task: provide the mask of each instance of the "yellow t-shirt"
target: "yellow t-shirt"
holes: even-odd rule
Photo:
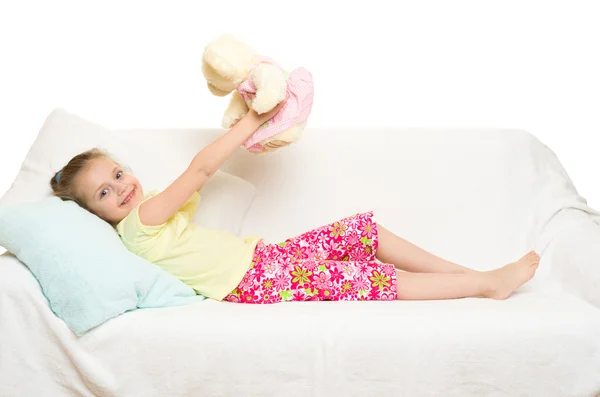
[[[189,200],[167,221],[163,225],[149,226],[141,223],[138,213],[139,205],[128,214],[115,228],[128,249],[139,256],[159,266],[193,288],[198,294],[220,301],[237,287],[250,267],[256,245],[262,237],[256,235],[240,238],[229,232],[204,228],[193,224],[192,219],[200,199],[200,194],[196,191]],[[142,203],[160,192],[154,191],[145,196]]]

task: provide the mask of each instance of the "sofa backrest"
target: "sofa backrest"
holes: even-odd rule
[[[548,172],[563,182],[571,196],[577,193],[552,152],[528,132],[519,130],[481,129],[401,129],[383,128],[366,131],[355,128],[308,128],[301,141],[273,153],[255,155],[240,148],[221,169],[243,178],[256,186],[257,194],[242,227],[242,235],[261,234],[268,242],[277,242],[358,212],[373,210],[377,222],[416,244],[450,260],[481,269],[492,268],[512,260],[534,248],[534,232],[540,216],[535,210],[539,205],[541,187]],[[223,133],[221,129],[156,130],[122,130],[123,135],[129,142],[144,142],[133,157],[132,171],[143,181],[145,176],[161,183],[168,184],[174,175],[162,175],[160,162],[148,163],[147,154],[164,152],[171,171],[176,161],[183,171],[197,151]],[[481,263],[483,258],[489,258],[489,263]]]
[[[240,230],[240,235],[261,234],[268,242],[276,242],[362,211],[374,211],[377,222],[410,241],[444,258],[480,269],[494,268],[533,249],[542,254],[552,239],[570,220],[563,209],[572,209],[585,212],[600,224],[600,213],[590,208],[577,191],[554,153],[531,134],[520,130],[483,129],[373,128],[314,128],[308,127],[301,141],[272,153],[256,155],[239,148],[221,169],[240,177],[255,185],[257,193]],[[141,181],[146,192],[164,188],[186,168],[197,152],[224,133],[223,129],[141,129],[112,131],[61,109],[54,109],[42,127],[9,191],[0,198],[0,204],[38,200],[50,194],[49,178],[75,154],[95,146],[103,147],[131,168]],[[232,203],[231,196],[235,188],[220,195]],[[237,208],[236,223],[244,214]],[[219,224],[217,214],[212,219],[212,224]],[[224,202],[218,208],[229,205]]]

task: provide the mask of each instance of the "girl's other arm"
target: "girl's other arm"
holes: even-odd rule
[[[259,115],[252,109],[235,125],[225,134],[199,151],[188,167],[176,180],[160,193],[143,203],[139,209],[139,216],[142,223],[149,226],[163,224],[180,209],[195,191],[199,191],[202,186],[243,143],[257,130],[259,126],[273,117],[281,108],[286,100],[283,100],[279,105],[269,112]]]

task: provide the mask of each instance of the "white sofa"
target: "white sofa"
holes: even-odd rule
[[[270,155],[255,155],[239,149],[222,169],[249,181],[258,189],[239,234],[259,233],[272,243],[360,211],[373,210],[378,223],[443,258],[481,270],[496,268],[535,248],[543,256],[537,276],[506,301],[467,299],[440,301],[355,302],[318,302],[246,305],[207,301],[183,307],[139,310],[120,315],[78,338],[52,312],[29,270],[9,253],[0,257],[0,396],[321,396],[598,396],[600,389],[600,215],[580,197],[553,152],[526,131],[510,130],[308,128],[302,141]],[[165,161],[185,163],[222,130],[137,130],[119,131],[138,155],[153,153]],[[159,161],[133,172],[141,177],[162,172]]]

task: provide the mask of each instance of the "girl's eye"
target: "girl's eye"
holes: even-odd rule
[[[120,179],[121,176],[122,178],[122,172],[120,171],[116,174],[116,178],[119,179]]]
[[[103,197],[107,194],[108,194],[108,190],[107,189],[103,189],[105,190],[102,190],[100,196]]]

